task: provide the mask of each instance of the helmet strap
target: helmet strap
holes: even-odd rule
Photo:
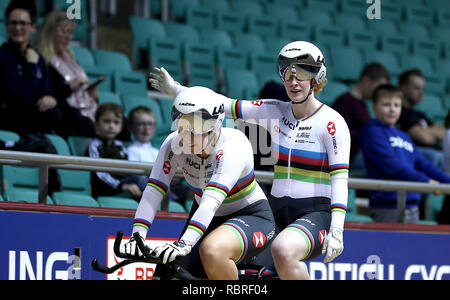
[[[311,79],[310,89],[308,94],[306,98],[303,100],[299,102],[295,102],[291,100],[292,104],[297,105],[304,104],[309,98],[311,96],[314,89],[314,79]]]

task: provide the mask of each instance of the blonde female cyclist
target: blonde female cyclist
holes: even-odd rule
[[[324,261],[328,263],[343,252],[343,234],[348,195],[348,178],[350,143],[350,136],[348,127],[344,120],[336,111],[319,101],[315,96],[326,84],[326,66],[325,59],[319,48],[309,42],[298,41],[289,44],[282,48],[278,57],[278,71],[291,102],[284,102],[273,100],[243,101],[222,97],[227,115],[234,118],[263,125],[271,133],[273,152],[278,159],[274,167],[274,178],[271,193],[270,202],[277,226],[281,231],[272,243],[271,250],[276,269],[281,279],[310,279],[305,261],[326,253]],[[155,69],[150,80],[152,86],[164,93],[174,96],[186,88],[173,81],[165,69]]]

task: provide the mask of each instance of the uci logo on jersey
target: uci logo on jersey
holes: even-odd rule
[[[284,125],[286,125],[289,129],[294,130],[296,126],[296,125],[288,120],[284,117],[283,116],[282,120],[281,120]]]

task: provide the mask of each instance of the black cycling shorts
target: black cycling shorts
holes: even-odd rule
[[[267,200],[260,200],[230,215],[214,217],[207,229],[205,233],[200,240],[193,248],[190,254],[185,257],[181,257],[177,258],[177,264],[185,268],[195,276],[204,276],[204,273],[199,253],[199,248],[204,238],[212,231],[220,227],[225,227],[230,229],[237,235],[241,242],[241,254],[236,263],[239,264],[257,255],[269,246],[271,241],[275,235],[275,224],[272,211]],[[190,219],[198,208],[198,204],[194,202],[188,219]],[[187,227],[186,226],[180,236],[182,236]]]

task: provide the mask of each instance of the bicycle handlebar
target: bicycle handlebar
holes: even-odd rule
[[[123,232],[118,230],[114,243],[114,254],[119,258],[125,259],[112,267],[100,265],[96,258],[93,259],[91,265],[94,270],[100,272],[104,274],[111,274],[122,268],[127,265],[135,263],[148,263],[155,264],[161,266],[162,264],[162,259],[151,254],[141,238],[140,239],[139,233],[134,233],[134,237],[137,244],[137,246],[143,255],[139,257],[130,255],[120,252],[120,248],[123,236]],[[180,279],[189,280],[195,280],[195,277],[190,274],[187,270],[182,267],[177,265],[174,261],[170,263],[166,264],[167,270],[176,277]]]

